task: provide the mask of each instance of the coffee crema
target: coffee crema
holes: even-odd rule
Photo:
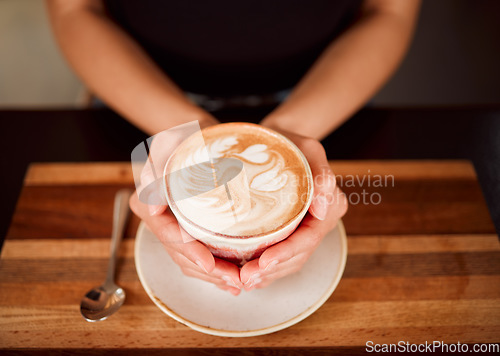
[[[312,193],[312,181],[309,167],[301,152],[288,140],[275,132],[255,124],[239,123],[228,123],[210,127],[192,135],[179,145],[167,163],[166,172],[166,185],[171,207],[179,212],[192,224],[222,236],[243,238],[259,236],[271,233],[284,227],[302,212]]]

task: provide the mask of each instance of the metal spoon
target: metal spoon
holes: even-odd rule
[[[132,191],[124,189],[117,192],[115,196],[113,220],[113,226],[111,244],[111,254],[109,262],[106,280],[104,284],[89,291],[82,300],[80,309],[82,315],[87,321],[92,322],[103,320],[117,311],[121,306],[125,299],[125,293],[123,289],[116,285],[114,281],[115,271],[115,266],[117,251],[122,238],[129,213],[129,198]]]

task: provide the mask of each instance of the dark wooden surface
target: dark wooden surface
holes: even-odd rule
[[[472,165],[465,161],[333,161],[332,168],[343,180],[345,191],[351,198],[365,190],[369,193],[379,193],[382,199],[379,205],[352,204],[344,220],[348,236],[349,253],[344,276],[333,295],[317,312],[297,325],[270,335],[247,338],[223,338],[198,333],[169,318],[152,303],[139,282],[133,261],[133,245],[138,219],[132,218],[120,254],[118,283],[126,289],[127,301],[118,313],[102,323],[86,323],[79,314],[79,303],[83,294],[104,279],[108,255],[113,199],[116,189],[133,184],[129,163],[49,164],[32,165],[27,174],[0,259],[0,352],[39,352],[100,354],[119,349],[135,352],[144,351],[155,354],[161,349],[180,354],[197,350],[207,353],[218,347],[223,355],[236,346],[249,351],[267,348],[276,353],[292,350],[318,352],[335,351],[346,354],[363,353],[366,342],[393,343],[402,340],[417,343],[436,340],[454,343],[500,342],[500,246]],[[366,183],[347,187],[347,177],[356,174],[362,176],[393,175],[394,187],[367,187]]]
[[[500,107],[486,107],[410,108],[364,108],[323,142],[330,159],[467,159],[473,163],[485,198],[498,233],[500,229]],[[129,161],[132,148],[147,136],[108,109],[87,110],[0,110],[0,164],[2,168],[0,183],[4,189],[0,203],[0,245],[7,232],[14,209],[22,187],[23,178],[30,163],[41,162]],[[272,108],[247,109],[241,110],[228,110],[214,113],[221,121],[257,121],[264,117]]]

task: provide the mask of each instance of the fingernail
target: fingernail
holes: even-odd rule
[[[150,205],[148,206],[149,210],[150,216],[153,216],[158,215],[162,207],[163,206],[154,205]]]
[[[254,280],[259,279],[260,279],[261,276],[260,273],[255,273],[251,275],[247,282],[244,283],[246,287],[247,286],[251,286],[254,282]]]
[[[270,271],[274,269],[274,268],[279,262],[278,260],[274,260],[270,262],[264,269],[264,271]]]
[[[328,210],[328,202],[325,196],[321,195],[318,195],[315,200],[311,212],[317,219],[321,220],[325,220]]]
[[[208,271],[207,270],[200,260],[196,260],[195,262],[198,267],[200,267],[204,272],[208,274]]]
[[[253,279],[252,278],[246,283],[251,282],[247,285],[245,285],[245,290],[249,291],[253,289],[254,289],[255,286],[262,282],[262,279],[258,277]]]
[[[261,278],[258,278],[254,279],[254,281],[252,285],[255,286],[262,282],[262,279]]]
[[[220,278],[225,281],[228,286],[233,287],[238,289],[242,289],[241,288],[237,286],[233,280],[229,276],[225,275],[224,275]]]

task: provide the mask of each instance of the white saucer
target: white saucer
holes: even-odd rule
[[[347,256],[347,243],[345,231],[341,221],[331,233],[325,237],[320,245],[299,273],[280,279],[264,289],[255,289],[249,292],[243,291],[236,297],[225,291],[219,289],[210,283],[184,276],[179,268],[172,260],[159,241],[142,221],[137,233],[135,244],[135,263],[140,280],[147,293],[156,305],[165,313],[174,319],[202,333],[230,337],[243,337],[267,334],[284,329],[301,321],[317,310],[331,295],[339,282],[344,270]]]

